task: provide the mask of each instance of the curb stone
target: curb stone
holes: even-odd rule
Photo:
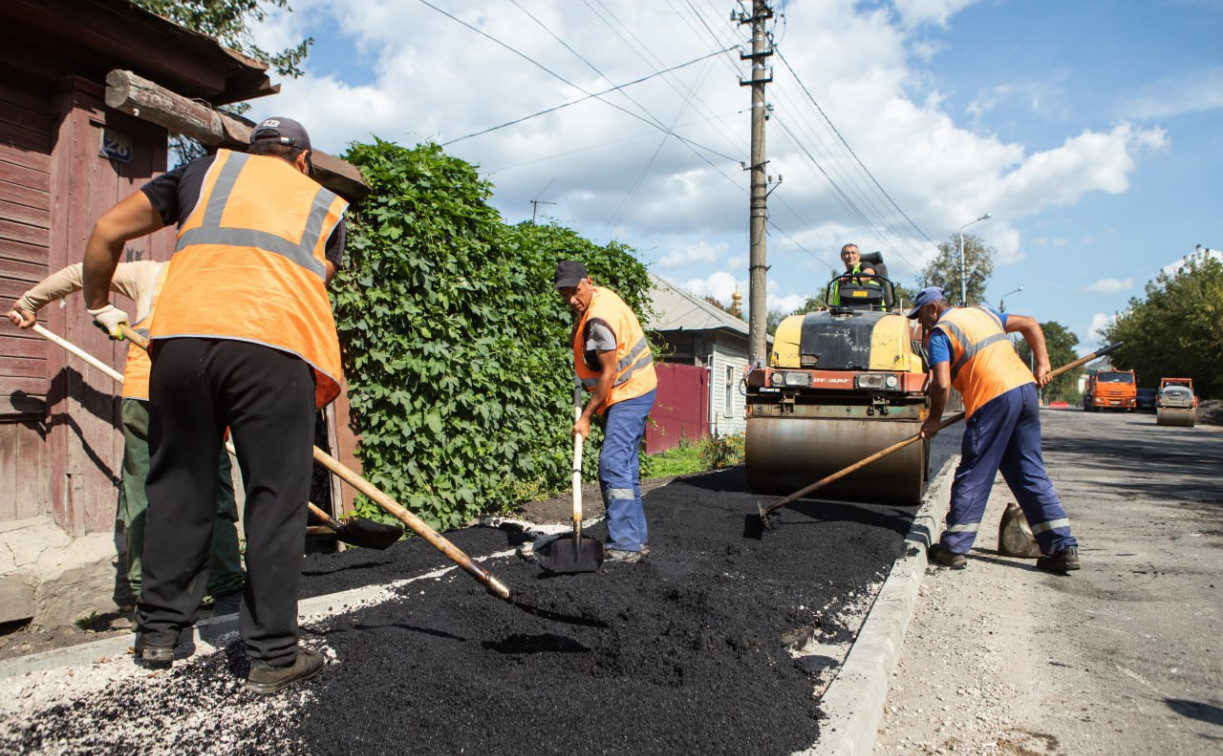
[[[907,628],[913,616],[919,591],[927,566],[926,549],[937,536],[947,509],[951,482],[960,455],[952,455],[933,479],[906,537],[905,553],[896,561],[863,622],[843,665],[819,702],[821,734],[815,745],[793,756],[871,756],[892,676],[897,664]]]

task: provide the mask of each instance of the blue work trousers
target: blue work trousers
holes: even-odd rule
[[[640,551],[648,542],[647,528],[639,482],[640,474],[639,451],[644,434],[648,415],[653,405],[656,391],[652,390],[646,394],[614,404],[606,410],[604,439],[599,461],[599,480],[606,511],[608,534],[606,546],[611,549],[627,551]]]
[[[980,407],[968,421],[962,441],[961,460],[955,474],[946,522],[947,527],[941,537],[942,546],[955,553],[969,553],[977,534],[997,472],[1001,472],[1022,510],[1043,553],[1048,555],[1078,544],[1071,534],[1068,518],[1046,472],[1042,458],[1038,395],[1034,384],[1029,383],[1006,392]]]

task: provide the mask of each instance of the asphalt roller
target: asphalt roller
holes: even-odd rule
[[[927,371],[920,348],[920,325],[898,312],[879,309],[891,304],[891,283],[881,276],[861,276],[878,280],[866,285],[840,284],[839,296],[845,304],[784,319],[776,329],[767,367],[751,369],[745,379],[747,408],[745,462],[749,488],[758,493],[791,493],[916,433],[928,415]],[[928,443],[914,443],[823,488],[819,498],[919,506],[927,470]]]
[[[1196,418],[1196,398],[1190,385],[1170,383],[1161,387],[1157,396],[1157,425],[1167,426],[1194,427]]]

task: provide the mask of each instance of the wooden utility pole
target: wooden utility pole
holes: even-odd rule
[[[749,310],[749,360],[751,365],[764,365],[767,358],[766,237],[768,183],[766,174],[765,141],[765,123],[767,119],[767,107],[765,97],[765,85],[772,81],[771,70],[766,67],[765,60],[772,52],[765,23],[774,16],[767,0],[753,0],[751,17],[742,12],[736,17],[740,24],[750,24],[752,29],[752,52],[741,54],[741,59],[752,61],[752,75],[750,80],[740,80],[741,86],[751,86],[751,129],[750,199]]]

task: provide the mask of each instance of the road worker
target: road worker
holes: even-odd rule
[[[119,508],[119,519],[123,523],[126,558],[126,577],[133,597],[140,596],[145,523],[147,508],[145,485],[149,464],[148,431],[149,427],[148,388],[151,362],[146,352],[132,344],[127,353],[122,391],[121,418],[124,441]],[[219,457],[215,520],[206,589],[214,616],[237,613],[244,581],[237,528],[238,516],[233,489],[231,465],[228,453],[223,449]],[[136,302],[137,320],[134,329],[146,336],[158,287],[164,279],[168,267],[166,263],[151,261],[118,263],[110,289]],[[21,296],[6,315],[18,327],[25,329],[35,325],[37,311],[47,304],[82,290],[82,263],[69,266],[46,278]]]
[[[1000,471],[1020,505],[1043,555],[1037,560],[1037,568],[1059,574],[1079,568],[1078,548],[1065,512],[1043,465],[1037,387],[1043,387],[1053,380],[1042,328],[1033,317],[1000,313],[984,306],[952,308],[941,288],[931,287],[920,290],[907,317],[918,320],[927,334],[927,349],[933,373],[930,413],[920,433],[927,440],[937,435],[951,386],[963,395],[967,421],[962,443],[961,460],[955,473],[945,531],[927,553],[932,562],[955,569],[963,569],[983,516],[996,473]],[[1035,355],[1035,373],[1020,360],[1005,334],[1020,332]]]
[[[176,633],[194,623],[211,534],[217,458],[227,429],[233,438],[245,486],[246,580],[238,628],[251,662],[246,689],[268,694],[317,674],[324,664],[321,654],[298,644],[297,593],[304,543],[316,411],[337,396],[341,374],[339,344],[325,286],[342,259],[345,201],[311,180],[311,143],[304,127],[289,118],[268,118],[253,128],[248,154],[223,149],[158,178],[105,213],[95,224],[84,255],[85,305],[98,324],[113,334],[127,315],[106,300],[110,281],[125,242],[174,222],[178,223],[177,247],[150,328],[152,350],[150,434],[151,464],[146,487],[149,503],[142,593],[137,612],[140,656],[145,665],[168,666]]]
[[[608,532],[605,551],[605,563],[636,563],[648,554],[648,534],[639,482],[639,450],[656,393],[657,381],[649,343],[635,313],[613,290],[594,285],[583,262],[562,260],[555,271],[555,288],[578,317],[571,336],[575,370],[584,388],[592,393],[571,431],[588,439],[591,420],[597,414],[605,417],[604,441],[599,459],[599,482],[605,506]]]

